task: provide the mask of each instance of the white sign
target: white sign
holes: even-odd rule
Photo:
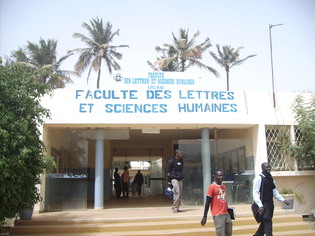
[[[51,111],[52,117],[47,123],[94,124],[128,124],[147,123],[151,124],[164,123],[207,123],[211,122],[216,123],[246,122],[244,118],[247,114],[244,95],[242,92],[226,91],[219,91],[211,90],[211,84],[208,88],[204,86],[205,82],[197,75],[184,72],[114,72],[111,78],[107,78],[103,81],[104,87],[100,89],[60,89],[54,90],[53,98],[45,97],[42,104]]]
[[[233,113],[238,112],[238,106],[235,92],[229,91],[215,91],[205,88],[201,88],[199,78],[195,75],[177,72],[159,72],[137,73],[126,73],[118,72],[113,75],[111,83],[106,83],[106,89],[89,90],[79,89],[75,90],[75,99],[77,100],[79,113],[92,113],[96,112],[111,113],[167,113],[171,112],[182,113]]]

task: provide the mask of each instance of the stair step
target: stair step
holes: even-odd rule
[[[173,233],[169,231],[165,232],[140,231],[126,232],[114,232],[90,233],[70,233],[65,235],[68,236],[137,236],[146,236],[144,235],[160,236],[164,235],[178,236],[182,235],[183,236],[214,236],[216,235],[214,230],[205,230],[197,232],[198,231],[192,231],[190,232],[181,230],[177,230],[177,231]],[[287,236],[308,235],[313,236],[315,235],[315,231],[313,230],[307,229],[309,230],[299,230],[289,231],[275,232],[274,230],[274,236]],[[251,235],[255,232],[253,231],[252,231],[246,234],[237,234],[239,233],[233,231],[233,236],[247,236]],[[36,236],[56,236],[56,234],[48,234],[44,233],[46,234],[36,234]],[[23,234],[23,236],[34,236],[34,234]],[[10,236],[20,236],[20,234],[11,234],[10,232]]]
[[[29,220],[31,221],[23,220],[19,220],[15,222],[15,226],[30,226],[35,225],[33,226],[46,225],[72,225],[95,224],[104,224],[108,225],[111,224],[132,223],[136,224],[137,223],[142,223],[140,224],[154,222],[154,223],[163,222],[168,221],[166,222],[183,223],[200,222],[202,216],[189,216],[189,219],[185,219],[184,217],[180,217],[176,218],[167,216],[162,218],[154,217],[147,218],[119,219],[110,219],[106,218],[96,219],[71,219],[49,220]],[[277,215],[273,217],[273,222],[293,222],[302,220],[301,216],[294,214],[288,214],[284,216],[282,215]],[[256,224],[255,219],[251,216],[239,216],[236,220],[232,220],[234,225],[241,224]],[[207,224],[213,222],[212,216],[208,216]]]
[[[291,235],[293,236],[304,235],[302,236],[307,235],[313,236],[315,235],[315,231],[310,229],[308,230],[299,230],[289,231],[277,232],[273,232],[274,236],[291,236]],[[235,234],[238,236],[250,236],[247,234]],[[102,235],[97,235],[100,236]],[[233,235],[235,235],[234,233]]]
[[[149,235],[158,236],[162,235],[183,236],[192,236],[215,235],[215,230],[213,220],[209,214],[207,223],[204,227],[199,224],[203,213],[203,207],[200,208],[186,208],[183,213],[174,214],[169,212],[169,208],[144,208],[126,209],[122,210],[118,209],[114,209],[102,211],[86,211],[62,213],[51,213],[37,214],[32,220],[26,221],[19,220],[15,222],[15,226],[10,229],[10,236],[45,236],[55,236],[59,235],[70,236],[100,236],[104,235],[109,236],[142,236]],[[310,224],[302,220],[302,217],[293,211],[288,211],[277,210],[274,215],[273,222],[274,235],[284,236],[299,235],[315,235],[315,231],[311,229]],[[258,226],[251,213],[247,209],[245,205],[236,216],[236,220],[233,220],[233,235],[238,236],[252,235],[257,230]]]
[[[207,232],[214,232],[214,225],[212,220],[208,221],[205,227],[202,227],[199,222],[188,220],[174,220],[170,221],[161,221],[157,222],[153,221],[145,222],[134,222],[112,223],[101,224],[99,223],[76,224],[68,225],[41,225],[19,226],[14,227],[10,229],[10,234],[37,234],[35,235],[43,234],[47,235],[53,232],[56,234],[85,233],[101,233],[106,232],[107,234],[111,233],[114,236],[117,232],[121,235],[161,235],[165,234],[176,235],[188,235],[192,234],[197,235],[202,235]],[[288,231],[293,230],[306,230],[310,229],[310,225],[306,222],[301,221],[291,222],[277,222],[280,218],[276,216],[273,224],[274,232]],[[244,234],[250,234],[256,231],[258,227],[258,223],[250,224],[247,221],[248,217],[243,217],[242,222],[238,221],[233,221],[233,235]],[[286,219],[295,218],[294,215],[290,217],[285,217]]]

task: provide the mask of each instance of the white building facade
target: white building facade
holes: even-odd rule
[[[184,154],[184,203],[189,204],[203,204],[206,190],[211,181],[212,174],[217,168],[225,172],[229,204],[246,204],[252,202],[251,183],[255,174],[261,172],[261,162],[269,161],[273,167],[272,174],[276,179],[279,190],[283,187],[291,187],[304,194],[305,200],[303,204],[295,203],[295,208],[301,212],[315,207],[313,182],[315,178],[314,166],[304,166],[283,154],[277,145],[278,132],[286,130],[294,140],[297,136],[292,105],[297,94],[276,94],[276,106],[274,107],[272,94],[240,91],[212,91],[210,85],[204,86],[205,82],[195,74],[172,72],[116,72],[102,89],[55,89],[52,96],[45,96],[42,100],[42,105],[51,111],[51,118],[46,121],[42,128],[42,137],[47,149],[47,155],[54,156],[58,166],[54,172],[44,177],[41,193],[44,198],[39,210],[44,211],[91,208],[98,209],[104,207],[104,200],[113,198],[112,176],[114,167],[118,167],[121,175],[124,165],[130,166],[131,178],[139,168],[145,176],[144,196],[163,195],[163,189],[166,184],[165,175],[168,160],[173,154],[175,149],[181,149]]]

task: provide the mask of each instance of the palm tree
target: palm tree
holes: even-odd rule
[[[111,75],[113,69],[115,70],[119,70],[121,69],[120,65],[116,62],[116,59],[119,60],[122,58],[122,54],[116,51],[119,47],[129,47],[128,45],[124,45],[114,46],[111,45],[114,37],[119,34],[119,30],[112,32],[112,23],[107,22],[104,28],[102,19],[97,18],[90,20],[90,25],[86,23],[83,23],[83,27],[87,29],[90,37],[84,35],[79,33],[74,33],[73,37],[81,39],[82,41],[86,43],[88,47],[84,48],[79,48],[71,50],[70,52],[79,52],[80,54],[78,61],[75,65],[75,69],[81,74],[85,71],[87,67],[90,67],[87,78],[87,83],[92,69],[98,73],[97,78],[97,89],[99,89],[101,71],[102,59],[104,59],[108,69]]]
[[[29,42],[25,48],[20,48],[17,50],[12,52],[11,57],[11,63],[23,63],[37,70],[40,70],[44,72],[42,77],[40,78],[40,82],[50,84],[54,88],[64,88],[67,83],[71,83],[73,82],[70,77],[70,75],[79,75],[75,72],[71,71],[61,70],[60,67],[61,63],[72,54],[68,54],[62,57],[57,61],[57,41],[52,39],[45,41],[44,39],[40,39],[38,44]]]
[[[156,63],[165,63],[165,65],[164,66],[160,66],[160,69],[159,69],[154,65],[156,64],[149,61],[147,61],[148,65],[150,66],[152,70],[157,71],[159,70],[164,71],[180,71],[179,64],[176,60],[173,60],[175,53],[175,51],[171,49],[165,49],[167,48],[162,49],[158,46],[155,48],[157,52],[161,52],[162,54],[161,58],[159,57],[157,57]]]
[[[227,91],[229,91],[229,74],[230,68],[236,65],[239,65],[243,63],[248,59],[257,55],[250,55],[243,59],[240,59],[239,56],[239,51],[244,48],[242,47],[240,47],[235,50],[230,46],[222,46],[222,50],[224,51],[221,51],[219,43],[218,45],[217,43],[216,48],[217,46],[218,56],[214,53],[210,51],[210,55],[215,59],[215,61],[225,69],[227,78]]]
[[[148,62],[149,65],[153,65],[156,70],[164,70],[179,71],[183,72],[192,66],[197,66],[201,68],[205,69],[218,76],[217,71],[211,67],[204,64],[200,61],[204,52],[211,46],[212,46],[209,37],[201,44],[195,45],[196,38],[201,34],[197,31],[189,41],[188,34],[189,30],[181,29],[179,31],[179,38],[176,38],[172,31],[173,40],[173,44],[164,44],[165,48],[162,48],[158,46],[156,48],[156,52],[162,52],[163,56],[157,60],[154,64]]]

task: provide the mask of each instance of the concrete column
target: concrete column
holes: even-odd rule
[[[96,131],[95,154],[95,179],[94,200],[94,209],[103,209],[104,207],[104,131],[102,130],[98,130]]]
[[[201,131],[201,152],[202,156],[201,157],[202,161],[203,175],[203,183],[204,203],[206,199],[206,195],[207,189],[208,187],[211,182],[211,160],[210,145],[209,132],[209,128],[202,128]]]
[[[257,127],[253,128],[253,142],[255,157],[254,159],[255,163],[255,173],[256,175],[260,173],[261,171],[261,164],[268,161],[267,152],[266,142],[265,125],[261,124],[260,123]]]

